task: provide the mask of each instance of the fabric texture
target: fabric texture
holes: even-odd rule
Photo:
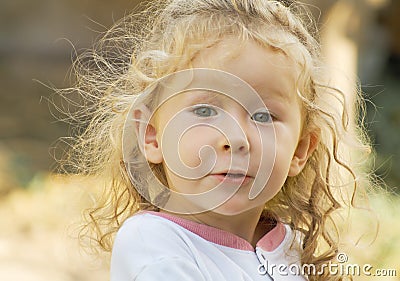
[[[126,220],[118,232],[114,244],[111,262],[111,281],[156,280],[193,280],[197,281],[210,280],[226,281],[275,280],[307,280],[302,276],[290,272],[289,267],[299,268],[299,235],[295,235],[289,226],[280,223],[259,240],[255,248],[245,240],[231,233],[209,226],[187,220],[168,214],[152,212],[141,212]]]

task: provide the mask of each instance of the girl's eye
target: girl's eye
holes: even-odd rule
[[[269,112],[260,112],[253,114],[251,117],[251,119],[257,122],[264,123],[271,123],[272,121],[272,117]]]
[[[196,107],[193,111],[193,113],[200,117],[208,117],[217,115],[217,111],[211,107],[209,106],[198,106],[200,107]]]

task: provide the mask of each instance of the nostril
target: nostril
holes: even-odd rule
[[[230,149],[230,145],[226,144],[225,143],[224,148],[225,150],[229,150]]]

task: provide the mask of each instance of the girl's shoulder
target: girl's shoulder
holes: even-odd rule
[[[152,214],[152,212],[139,212],[126,220],[122,225],[118,231],[115,240],[115,244],[122,243],[129,243],[129,245],[139,244],[138,246],[146,245],[145,243],[159,242],[163,240],[166,240],[172,243],[172,237],[177,237],[181,235],[179,232],[180,229],[173,223],[159,216]]]
[[[168,271],[179,280],[189,280],[191,275],[199,275],[198,269],[194,265],[192,258],[184,243],[185,237],[184,233],[170,221],[143,211],[129,218],[125,221],[118,231],[113,245],[110,274],[112,281],[117,280],[133,280],[132,277],[140,276],[141,280],[161,280],[166,277],[164,280],[174,280],[164,276],[160,276],[161,272],[167,275]],[[172,264],[174,269],[172,273]]]

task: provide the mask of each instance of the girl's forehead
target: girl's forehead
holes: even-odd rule
[[[208,48],[201,50],[193,59],[191,63],[191,68],[199,68],[213,70],[218,70],[232,75],[221,75],[216,72],[204,72],[204,78],[200,81],[204,83],[206,88],[212,86],[211,89],[216,90],[221,89],[222,93],[231,92],[234,99],[236,91],[247,91],[246,87],[250,87],[261,95],[268,93],[268,95],[274,94],[278,98],[288,101],[293,99],[296,95],[295,82],[299,74],[299,68],[297,63],[280,51],[267,46],[263,46],[252,40],[240,41],[242,40],[231,38],[227,38]],[[201,83],[199,82],[197,86],[201,87]],[[180,83],[179,79],[174,78]]]
[[[204,67],[216,68],[233,67],[242,69],[244,73],[255,75],[255,70],[259,70],[262,75],[261,71],[266,71],[270,68],[279,66],[282,69],[286,69],[288,74],[292,76],[298,72],[298,65],[295,59],[288,56],[281,50],[270,46],[266,43],[263,44],[251,39],[243,40],[237,38],[227,37],[210,47],[200,50],[195,56],[192,61],[192,64],[197,67],[200,65]],[[244,69],[247,67],[253,67],[251,68]]]

